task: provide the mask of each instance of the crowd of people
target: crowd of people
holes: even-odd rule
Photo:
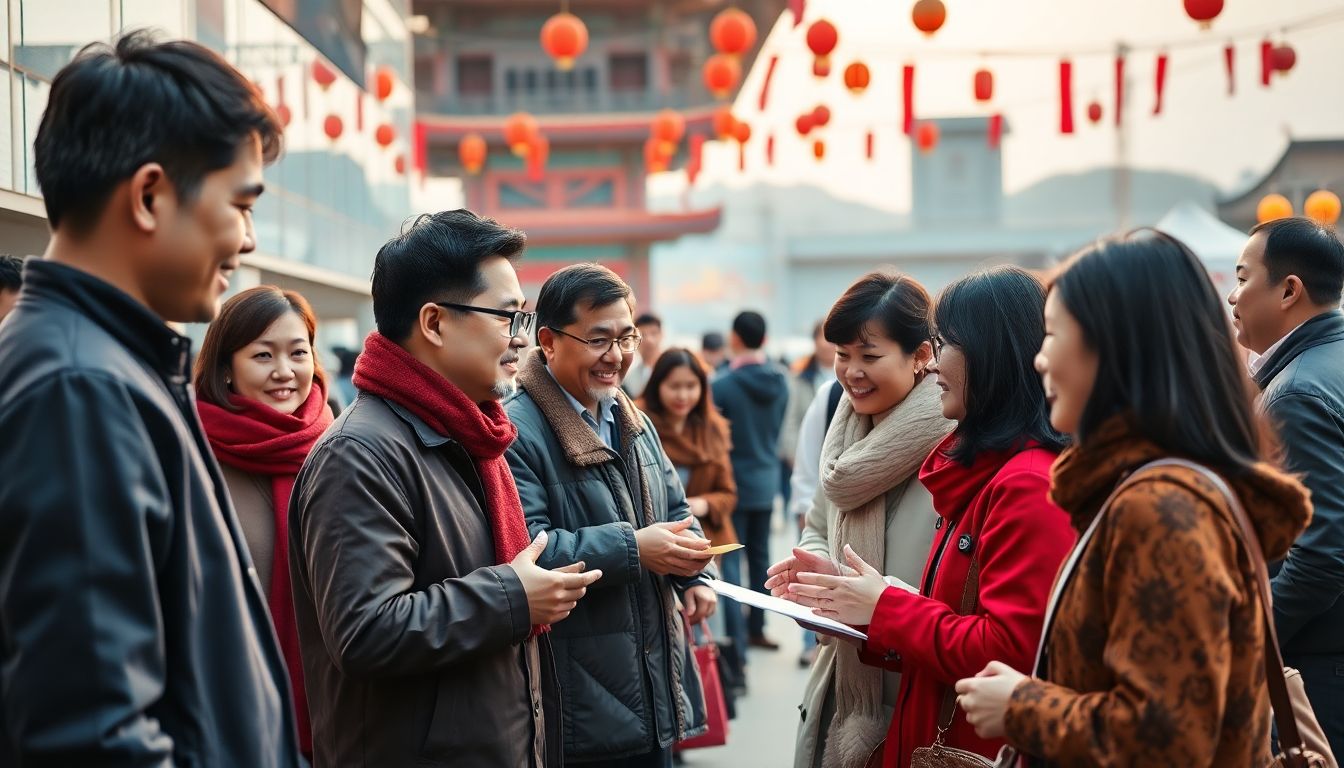
[[[399,765],[669,767],[680,743],[708,728],[707,689],[690,646],[713,636],[740,670],[750,650],[777,650],[760,611],[719,599],[716,579],[747,585],[861,630],[864,639],[821,633],[805,653],[809,679],[798,705],[795,766],[1044,765],[1267,766],[1278,752],[1304,766],[1289,713],[1270,711],[1279,658],[1298,670],[1326,740],[1313,749],[1344,751],[1344,251],[1334,230],[1302,218],[1277,219],[1250,233],[1231,296],[1219,297],[1200,260],[1178,240],[1145,230],[1088,245],[1047,278],[1010,266],[969,274],[934,295],[909,275],[886,269],[858,278],[813,329],[814,350],[791,371],[766,357],[767,319],[747,310],[696,349],[665,345],[663,324],[610,268],[582,263],[559,269],[530,298],[514,270],[527,236],[463,209],[417,216],[375,254],[371,290],[376,329],[333,377],[319,363],[316,315],[302,295],[270,285],[247,289],[220,303],[241,256],[257,247],[249,211],[263,192],[262,168],[279,154],[283,129],[252,83],[207,48],[134,34],[84,50],[55,77],[33,149],[53,237],[43,258],[0,258],[0,762],[8,765],[395,766]],[[799,526],[798,546],[772,558],[771,521],[781,495]],[[197,355],[172,323],[210,323]],[[1272,562],[1272,606],[1260,598],[1262,562]]]

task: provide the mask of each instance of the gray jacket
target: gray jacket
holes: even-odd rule
[[[1335,654],[1344,652],[1344,315],[1336,309],[1313,318],[1290,335],[1254,377],[1263,390],[1260,403],[1275,426],[1285,451],[1285,469],[1299,475],[1310,491],[1314,510],[1310,526],[1292,547],[1286,559],[1273,567],[1272,589],[1276,627],[1283,651],[1289,654]]]
[[[646,753],[704,730],[704,707],[699,678],[687,651],[683,623],[675,596],[697,580],[657,576],[641,568],[634,530],[654,522],[680,520],[689,515],[681,484],[651,424],[622,393],[618,397],[619,453],[607,448],[575,411],[546,369],[539,351],[528,357],[519,378],[521,389],[504,404],[520,435],[506,453],[532,535],[548,530],[548,544],[538,563],[550,569],[578,561],[604,573],[567,619],[555,625],[551,635],[565,706],[563,728],[566,759],[573,761],[609,759]]]

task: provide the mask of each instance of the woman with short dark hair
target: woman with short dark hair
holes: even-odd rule
[[[869,625],[861,659],[871,664],[902,672],[897,704],[884,744],[882,766],[908,768],[915,750],[936,744],[992,757],[1002,741],[981,739],[955,709],[953,685],[997,658],[1020,670],[1028,668],[1039,637],[1047,594],[1059,565],[1073,541],[1066,514],[1048,502],[1049,469],[1066,440],[1050,426],[1044,390],[1032,364],[1044,334],[1041,312],[1046,292],[1038,280],[1018,267],[1002,267],[965,277],[944,290],[936,304],[933,371],[937,374],[943,415],[958,425],[924,461],[918,477],[932,495],[937,528],[919,583],[890,585],[877,570],[853,553],[846,553],[851,572],[838,578],[804,573],[793,588],[800,603],[813,606],[818,614],[856,625]]]
[[[954,426],[941,413],[939,390],[928,371],[933,359],[930,295],[917,281],[897,272],[874,272],[858,280],[833,306],[822,328],[827,341],[836,345],[835,372],[845,391],[824,441],[821,460],[821,482],[798,548],[769,569],[766,585],[777,596],[794,597],[800,572],[836,573],[849,547],[893,577],[916,582],[933,533],[933,501],[917,476],[922,461]],[[794,763],[797,768],[859,766],[882,740],[896,702],[900,674],[864,665],[849,648],[824,638],[804,694]]]
[[[288,563],[288,505],[295,478],[312,447],[333,419],[326,395],[325,376],[314,354],[316,319],[307,301],[300,294],[273,286],[259,286],[244,291],[228,300],[207,330],[194,371],[198,410],[207,438],[220,465],[262,588],[266,589],[271,616],[289,672],[302,750],[308,756],[313,752]]]
[[[1227,316],[1199,259],[1177,240],[1157,232],[1104,241],[1076,255],[1052,286],[1044,311],[1046,334],[1035,363],[1051,405],[1051,424],[1076,439],[1053,466],[1051,499],[1067,512],[1081,540],[1060,575],[1038,665],[1031,678],[997,661],[956,686],[969,721],[983,738],[1004,738],[1034,765],[1262,766],[1270,764],[1270,705],[1266,683],[1267,618],[1257,592],[1257,577],[1234,515],[1233,496],[1246,509],[1265,560],[1280,559],[1305,526],[1311,510],[1304,486],[1267,462],[1274,452],[1269,431],[1252,404],[1255,392],[1232,340]],[[1179,459],[1193,463],[1149,465],[1163,459]]]

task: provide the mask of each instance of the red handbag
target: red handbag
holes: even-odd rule
[[[694,644],[693,633],[688,631],[688,642],[693,642],[693,656],[700,675],[705,703],[707,730],[702,734],[680,741],[676,746],[677,751],[726,745],[728,734],[728,718],[724,692],[718,669],[718,649],[712,638],[708,624],[702,621],[700,625],[703,638],[702,644]]]

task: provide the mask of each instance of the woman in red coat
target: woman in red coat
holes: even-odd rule
[[[1044,334],[1042,315],[1045,292],[1039,281],[1018,268],[1000,268],[967,277],[944,290],[936,309],[936,365],[945,416],[959,425],[925,461],[919,477],[934,498],[936,531],[920,585],[895,583],[848,551],[849,575],[800,574],[790,588],[798,602],[814,607],[818,614],[867,629],[868,640],[859,654],[865,662],[903,671],[895,710],[883,749],[882,766],[907,768],[915,751],[935,743],[993,757],[1003,742],[979,738],[953,703],[952,685],[997,659],[1028,671],[1038,642],[1049,588],[1074,538],[1067,516],[1047,500],[1050,467],[1065,441],[1050,425],[1044,393],[1032,361]]]

